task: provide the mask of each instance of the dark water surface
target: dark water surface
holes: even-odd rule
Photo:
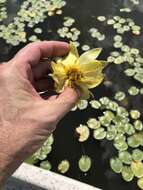
[[[105,141],[101,142],[96,141],[92,138],[83,143],[79,143],[75,134],[75,128],[81,123],[85,123],[89,117],[95,117],[99,113],[89,108],[86,110],[73,112],[67,115],[60,123],[54,134],[55,140],[53,149],[48,158],[52,165],[52,171],[57,172],[57,166],[61,160],[66,159],[70,161],[71,166],[69,171],[66,175],[70,177],[106,190],[137,190],[136,182],[127,183],[122,180],[120,175],[114,174],[111,170],[109,164],[109,159],[114,153],[113,145]],[[125,6],[131,6],[133,5],[126,0],[67,0],[67,5],[64,9],[64,15],[51,17],[46,21],[38,26],[44,29],[44,31],[40,38],[42,40],[61,40],[56,33],[57,29],[62,26],[62,16],[70,16],[76,19],[76,27],[80,29],[82,33],[80,37],[80,43],[89,45],[92,47],[103,47],[104,50],[101,56],[102,59],[106,59],[110,51],[114,51],[111,38],[115,35],[114,31],[104,26],[96,20],[96,16],[103,15],[108,16],[119,15],[125,17],[130,17],[135,19],[136,23],[142,26],[143,14],[143,4],[137,7],[133,7],[132,13],[120,13],[119,9]],[[134,84],[134,81],[123,74],[123,70],[124,66],[111,65],[106,70],[106,79],[110,80],[114,85],[110,87],[107,87],[102,84],[94,90],[95,98],[98,98],[104,96],[108,96],[112,99],[114,93],[119,90],[126,92],[130,86]],[[24,43],[18,47],[13,47],[10,45],[5,44],[4,40],[0,40],[0,61],[6,61],[13,57],[13,56],[19,49],[25,45]],[[88,154],[92,159],[92,167],[88,173],[84,174],[78,169],[78,161],[82,154]],[[97,27],[101,32],[106,34],[106,40],[102,42],[95,40],[89,36],[87,31],[92,27]],[[143,37],[141,36],[134,38],[128,34],[124,40],[128,45],[142,49],[143,47]],[[128,109],[137,108],[141,111],[143,110],[140,104],[143,100],[143,98],[139,96],[133,98],[129,97],[129,104]],[[14,4],[9,0],[8,5],[8,9],[10,14],[9,21],[15,15],[22,1],[18,1]],[[31,31],[27,30],[30,36]],[[50,28],[51,32],[47,32]]]

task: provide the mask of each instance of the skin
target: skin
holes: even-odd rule
[[[65,89],[62,94],[55,96],[46,97],[46,99],[41,97],[38,92],[47,90],[51,89],[50,80],[44,76],[49,73],[50,62],[40,60],[52,57],[61,56],[69,52],[69,46],[66,42],[46,41],[38,42],[32,43],[28,45],[16,54],[14,58],[5,64],[0,64],[0,134],[0,186],[2,187],[6,180],[20,165],[23,161],[37,150],[47,138],[56,128],[57,123],[67,114],[77,101],[79,97],[79,93],[75,90],[70,88]]]

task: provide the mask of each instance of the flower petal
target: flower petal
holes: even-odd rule
[[[93,61],[98,57],[102,50],[102,48],[97,48],[90,50],[81,55],[79,59],[79,63],[82,64],[86,64],[92,61]]]
[[[78,89],[79,89],[81,94],[80,99],[85,100],[89,99],[90,97],[90,93],[91,95],[90,91],[89,91],[87,86],[83,83],[78,81],[77,83],[76,81],[76,85]]]
[[[75,45],[71,42],[70,43],[70,51],[68,55],[63,58],[60,59],[59,61],[60,61],[64,64],[66,65],[70,63],[75,63],[79,58],[78,50],[77,49]]]
[[[81,82],[82,82],[86,85],[87,85],[88,88],[93,88],[97,86],[102,82],[104,77],[102,73],[102,71],[104,67],[104,62],[98,61],[94,61],[92,62],[91,62],[87,64],[82,65],[82,69],[83,77],[81,78]]]
[[[60,93],[63,89],[64,88],[65,80],[60,80],[60,82],[55,82],[55,86],[56,92]]]
[[[61,63],[60,62],[58,63],[52,62],[51,67],[53,71],[53,74],[56,74],[65,75],[66,71],[65,73],[65,66]]]
[[[53,79],[55,82],[55,87],[57,92],[60,92],[63,88],[66,78],[66,74],[65,67],[62,63],[56,63],[52,62],[51,67],[52,67],[53,73],[51,75]]]
[[[76,58],[79,58],[79,54],[77,49],[73,42],[70,42],[70,50],[73,54],[73,56],[74,54]]]
[[[89,89],[97,87],[102,81],[103,81],[104,77],[102,73],[98,74],[97,76],[93,77],[86,77],[81,79],[81,83],[82,81]]]
[[[56,92],[58,92],[62,91],[63,88],[65,83],[66,79],[63,75],[53,74],[51,74],[52,77],[55,82],[55,86]]]
[[[105,64],[104,62],[99,61],[95,60],[97,61],[92,61],[86,64],[83,64],[81,68],[82,68],[82,73],[85,75],[83,76],[90,77],[92,76],[95,77],[95,74],[101,73],[104,68]]]

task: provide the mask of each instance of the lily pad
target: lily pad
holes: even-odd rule
[[[143,177],[143,163],[139,161],[132,161],[131,165],[131,169],[134,175],[139,178]]]

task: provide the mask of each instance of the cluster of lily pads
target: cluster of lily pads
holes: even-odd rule
[[[90,27],[89,32],[92,38],[96,38],[97,40],[102,41],[105,39],[105,35],[100,33],[98,29],[96,28],[91,28]],[[103,16],[102,16],[103,17],[98,17],[98,20],[102,21],[100,20],[104,18]]]
[[[131,47],[125,43],[124,42],[124,38],[123,34],[126,32],[128,32],[136,37],[137,36],[141,34],[141,28],[140,26],[136,24],[134,20],[130,18],[126,18],[118,16],[113,16],[113,18],[107,19],[107,18],[103,16],[99,16],[97,19],[101,22],[105,22],[106,20],[106,24],[113,27],[116,31],[116,33],[113,38],[113,46],[115,50],[111,52],[110,51],[110,56],[108,56],[107,61],[110,63],[119,64],[128,63],[128,68],[124,70],[125,75],[134,79],[142,84],[143,84],[143,58],[141,54],[139,49],[134,47]],[[139,93],[142,94],[143,92],[142,88],[139,89],[139,88],[135,86],[131,86],[128,90],[128,93],[133,96],[135,96],[139,94]]]
[[[97,140],[104,140],[112,142],[117,154],[110,161],[110,165],[112,169],[115,173],[121,173],[122,177],[126,182],[131,182],[135,177],[137,180],[137,185],[143,190],[143,153],[142,149],[143,143],[143,124],[141,120],[141,113],[137,109],[128,110],[120,106],[117,102],[123,101],[127,99],[126,93],[122,91],[117,91],[114,97],[115,101],[112,100],[107,97],[103,97],[98,100],[100,101],[94,100],[90,101],[91,107],[98,110],[102,110],[104,114],[96,118],[89,118],[86,124],[81,124],[75,129],[79,136],[79,142],[83,142],[87,140],[90,136],[91,130],[93,134],[93,138]],[[127,77],[132,77],[136,80],[142,84],[143,83],[142,70],[143,58],[138,48],[131,47],[123,42],[123,36],[122,36],[125,32],[129,32],[136,36],[141,35],[141,27],[135,24],[132,18],[124,18],[119,16],[115,16],[109,19],[104,16],[100,16],[96,18],[98,21],[103,22],[112,27],[116,30],[116,34],[113,38],[113,46],[116,50],[110,53],[110,55],[108,58],[108,62],[116,64],[128,63],[128,68],[124,72]],[[143,89],[136,86],[131,86],[128,90],[129,95],[135,96],[139,94],[143,94]],[[95,38],[95,36],[98,36],[98,29],[94,28],[89,29],[92,33],[91,37]],[[83,166],[88,168],[85,172],[89,170],[91,166],[91,162],[85,162]],[[82,107],[84,110],[88,106],[88,102],[84,101],[82,103]],[[133,4],[138,4],[139,1],[134,1]],[[87,157],[91,160],[88,155],[82,155]],[[80,110],[80,105],[73,109],[79,108]],[[84,172],[82,168],[79,169]],[[124,12],[130,12],[129,10]],[[121,12],[125,10],[120,10]]]
[[[82,155],[78,162],[78,165],[79,169],[83,172],[88,172],[91,167],[92,162],[90,157],[86,155]],[[63,174],[67,172],[70,168],[70,162],[67,160],[63,160],[59,163],[58,167],[58,171]]]
[[[116,150],[116,154],[115,157],[111,158],[110,163],[111,167],[115,173],[121,173],[124,180],[128,182],[133,180],[134,178],[138,179],[137,183],[140,188],[143,189],[143,153],[142,149],[143,143],[143,124],[141,120],[141,113],[137,110],[132,110],[128,111],[123,107],[116,102],[106,97],[103,97],[98,100],[94,100],[90,101],[91,107],[96,110],[99,109],[103,111],[103,115],[102,115],[97,118],[90,118],[85,125],[81,125],[75,129],[79,136],[79,141],[82,142],[86,141],[89,137],[91,132],[93,134],[93,138],[97,140],[106,140],[111,142]],[[115,95],[115,99],[120,101],[125,98],[125,93],[121,92]],[[86,162],[81,166],[89,168],[86,172],[91,168],[91,162]],[[85,171],[80,167],[83,172]]]
[[[27,163],[31,164],[35,164],[40,161],[40,167],[44,169],[51,170],[52,167],[50,162],[47,159],[48,153],[49,155],[52,149],[52,146],[54,142],[54,138],[53,135],[50,135],[44,143],[41,148],[36,151],[31,157],[26,160]]]
[[[11,23],[7,24],[4,24],[5,18],[7,18],[7,12],[4,2],[7,2],[3,0],[3,1],[0,2],[0,21],[3,21],[1,25],[0,26],[0,37],[4,39],[7,43],[12,45],[15,46],[19,45],[22,41],[24,43],[28,41],[37,41],[38,39],[37,35],[28,36],[26,32],[26,28],[33,28],[39,23],[43,22],[50,16],[52,16],[56,14],[62,14],[62,7],[65,6],[66,2],[62,0],[43,0],[39,1],[35,0],[27,0],[23,2],[19,10]],[[41,28],[40,30],[36,28],[34,29],[35,33],[42,33]]]
[[[133,19],[129,18],[127,18],[119,16],[115,15],[117,16],[109,17],[111,18],[107,18],[104,16],[98,16],[97,19],[98,20],[101,22],[103,22],[107,24],[108,25],[112,26],[114,30],[117,30],[115,31],[119,34],[125,34],[123,33],[131,31],[134,35],[139,35],[140,33],[141,27],[135,23]]]
[[[0,22],[4,19],[8,18],[7,17],[7,13],[6,9],[5,4],[7,1],[8,0],[0,0]]]
[[[70,17],[64,17],[63,20],[63,26],[57,30],[57,34],[58,33],[60,37],[65,39],[65,38],[69,40],[69,41],[73,41],[76,46],[78,47],[80,45],[78,41],[79,37],[81,33],[80,30],[73,26],[75,22],[75,19]]]

